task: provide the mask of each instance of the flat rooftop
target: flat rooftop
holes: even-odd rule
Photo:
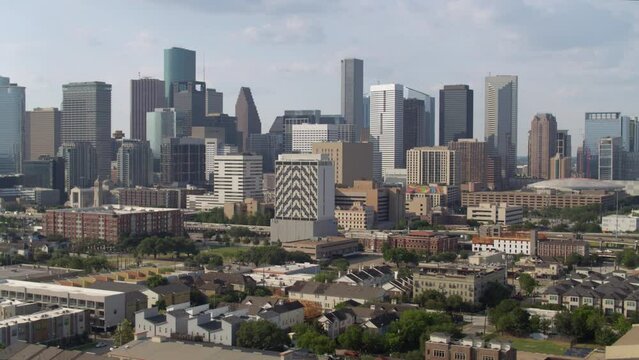
[[[44,278],[57,275],[69,274],[69,276],[74,276],[84,271],[79,269],[72,269],[31,265],[13,265],[9,266],[0,266],[0,279],[32,280],[36,280],[40,278]]]
[[[100,207],[74,208],[51,210],[48,211],[57,212],[84,213],[99,213],[119,215],[120,214],[145,213],[154,212],[171,212],[178,211],[181,209],[165,208],[139,207],[135,206],[117,205],[107,205]]]
[[[0,289],[5,289],[8,287],[19,289],[39,290],[47,292],[56,292],[54,293],[65,292],[71,294],[79,294],[95,296],[110,296],[124,294],[121,292],[95,289],[69,286],[47,283],[42,283],[10,279],[0,279]]]
[[[290,272],[302,270],[306,269],[310,269],[319,268],[319,265],[306,262],[307,263],[298,263],[283,265],[276,265],[258,268],[253,269],[253,273],[271,273],[284,274]]]
[[[48,318],[52,318],[68,314],[79,313],[85,311],[80,309],[62,308],[52,310],[48,310],[34,313],[27,315],[16,316],[2,320],[0,320],[0,327],[9,326],[15,325],[23,323],[28,323],[42,319]]]

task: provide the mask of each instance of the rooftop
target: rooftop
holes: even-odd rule
[[[117,205],[107,205],[100,207],[76,208],[61,209],[53,210],[49,210],[46,212],[52,212],[89,213],[97,213],[118,215],[123,214],[140,213],[163,212],[168,212],[179,211],[179,209],[163,208],[139,207],[135,206]]]
[[[21,264],[19,265],[0,266],[0,279],[8,279],[25,280],[43,278],[53,276],[58,276],[68,274],[73,277],[84,270],[53,267]]]
[[[28,323],[42,319],[56,317],[61,316],[66,314],[79,313],[85,311],[80,309],[62,308],[52,310],[48,310],[34,313],[27,315],[22,315],[8,318],[0,321],[0,327],[16,325],[20,323]]]
[[[620,190],[624,188],[624,186],[608,181],[592,179],[578,178],[565,178],[563,179],[557,179],[541,181],[528,185],[528,188],[538,190],[546,189],[571,192],[571,191],[588,190],[605,190],[609,191],[616,190]]]
[[[79,294],[97,296],[110,296],[122,294],[122,292],[116,291],[103,290],[68,286],[46,283],[40,283],[27,281],[8,279],[0,279],[0,288],[10,287],[19,289],[38,290],[57,293],[64,292],[71,294]]]

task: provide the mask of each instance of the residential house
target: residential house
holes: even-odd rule
[[[357,271],[352,271],[349,269],[347,273],[334,281],[337,283],[342,283],[352,285],[368,286],[379,287],[393,280],[394,278],[394,273],[390,267],[386,265],[381,266],[372,266],[368,268],[362,268]]]
[[[149,306],[153,306],[159,302],[157,301],[163,301],[166,306],[185,303],[190,303],[190,293],[191,289],[187,286],[179,282],[175,282],[165,285],[161,285],[151,289],[151,293],[147,295]]]
[[[331,339],[335,339],[341,334],[350,326],[355,324],[356,317],[352,310],[348,308],[344,308],[332,311],[324,313],[317,321]]]
[[[354,286],[342,283],[321,283],[310,281],[312,282],[297,282],[288,289],[290,300],[298,300],[302,302],[310,302],[315,303],[325,310],[333,310],[337,304],[342,303],[348,300],[353,300],[361,304],[369,302],[382,302],[387,298],[387,294],[385,290],[379,287],[361,286]]]
[[[231,291],[239,291],[249,293],[257,286],[254,279],[247,275],[237,273],[207,272],[196,279],[196,285],[198,289],[208,296],[225,294]]]

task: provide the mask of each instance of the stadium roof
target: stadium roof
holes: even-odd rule
[[[548,189],[562,191],[596,190],[606,190],[610,191],[615,190],[620,190],[624,188],[624,186],[614,182],[602,180],[581,178],[566,178],[562,179],[557,179],[541,181],[528,185],[528,188],[537,190]]]

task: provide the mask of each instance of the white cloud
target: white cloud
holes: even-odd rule
[[[322,28],[311,20],[297,16],[293,16],[286,18],[282,23],[270,23],[257,27],[247,27],[242,31],[242,35],[251,42],[259,43],[284,44],[316,43],[324,40],[324,34]]]
[[[136,33],[133,38],[129,40],[126,44],[127,47],[140,50],[147,50],[155,46],[156,42],[157,42],[155,38],[152,33],[146,30],[143,30]]]

